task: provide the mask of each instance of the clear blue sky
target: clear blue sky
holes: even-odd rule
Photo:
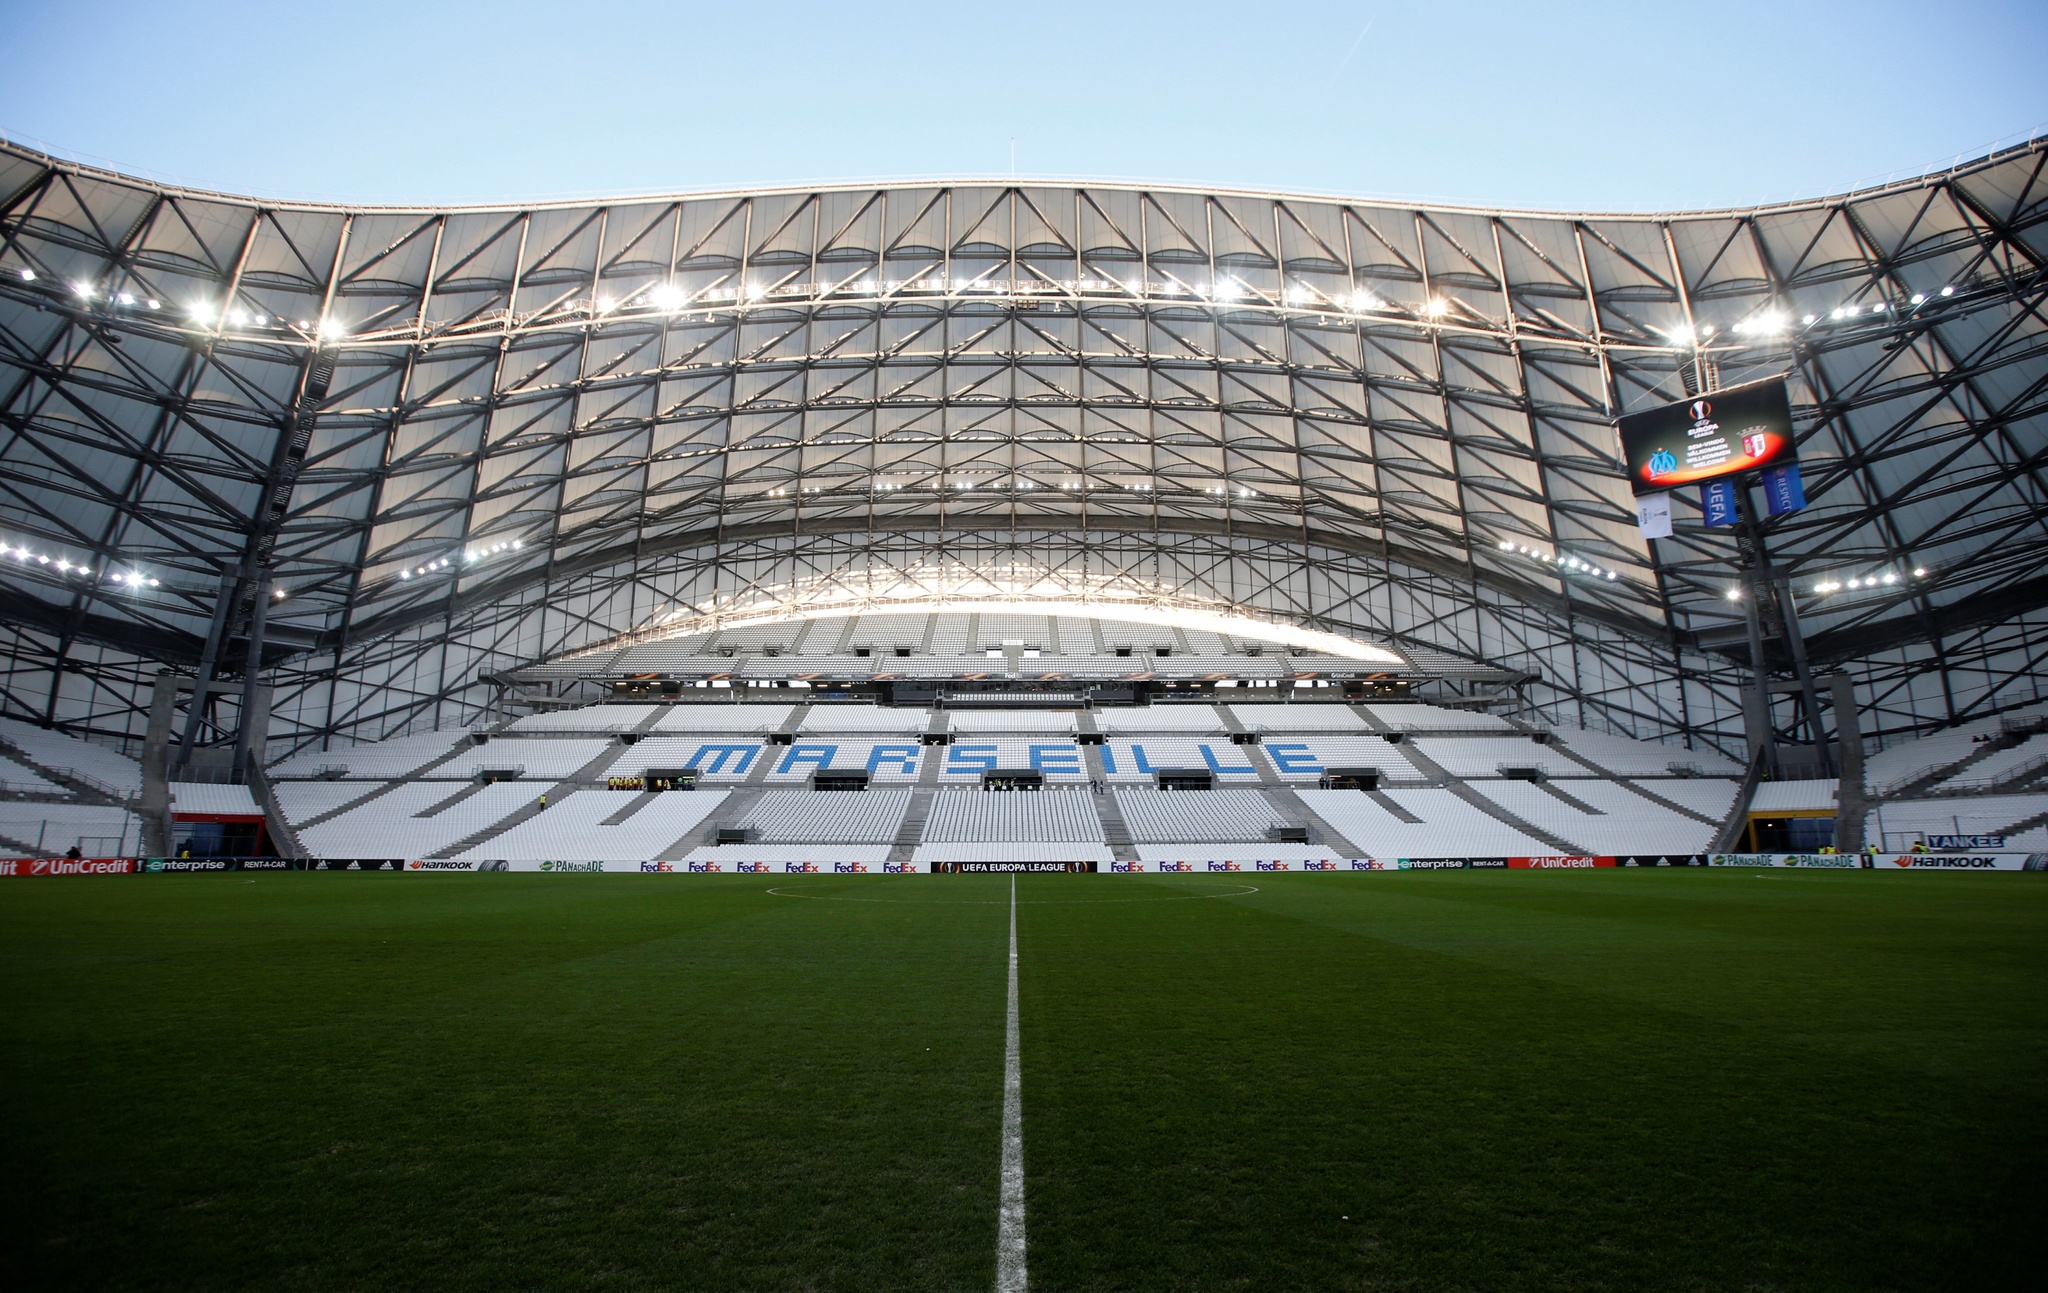
[[[216,188],[352,200],[466,200],[910,175],[1008,173],[1030,176],[1103,176],[1592,209],[1673,208],[1811,195],[1914,170],[2048,123],[2048,4],[1957,0],[1668,4],[1409,3],[1063,4],[551,3],[29,3],[0,0],[0,132],[78,156]]]

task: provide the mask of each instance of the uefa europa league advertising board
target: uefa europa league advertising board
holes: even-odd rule
[[[1796,461],[1790,401],[1784,378],[1774,377],[1623,416],[1617,422],[1634,495],[1639,496]]]

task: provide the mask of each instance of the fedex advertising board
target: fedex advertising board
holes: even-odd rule
[[[1790,400],[1784,377],[1773,377],[1620,417],[1616,422],[1633,492],[1640,496],[1796,461]]]

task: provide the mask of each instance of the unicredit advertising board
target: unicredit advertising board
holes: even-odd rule
[[[1783,377],[1775,377],[1624,416],[1616,421],[1634,494],[1643,495],[1796,461],[1789,395]]]

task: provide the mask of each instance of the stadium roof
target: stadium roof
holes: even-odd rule
[[[1765,523],[1769,561],[1792,573],[1816,658],[1846,660],[2048,603],[2044,321],[2048,143],[2036,141],[1942,172],[1831,200],[1666,216],[1532,213],[1115,184],[904,183],[498,207],[354,207],[257,200],[179,189],[0,145],[0,544],[0,608],[37,632],[177,663],[197,660],[211,633],[230,660],[263,578],[275,580],[267,638],[279,656],[329,650],[438,625],[609,571],[628,585],[662,560],[717,564],[752,544],[810,544],[772,583],[740,570],[685,612],[774,596],[794,609],[930,576],[948,597],[1015,593],[960,554],[994,535],[1068,594],[1130,571],[1127,559],[1070,561],[1077,544],[1153,554],[1147,579],[1172,598],[1159,558],[1193,535],[1237,553],[1230,598],[1247,610],[1370,638],[1429,633],[1309,590],[1302,560],[1258,564],[1261,545],[1371,559],[1471,603],[1509,598],[1656,643],[1742,653],[1742,623],[1728,602],[1730,539],[1687,514],[1656,556],[1638,536],[1610,418],[1714,385],[1790,372],[1809,508]],[[680,608],[654,596],[591,616],[562,646],[636,630]]]

